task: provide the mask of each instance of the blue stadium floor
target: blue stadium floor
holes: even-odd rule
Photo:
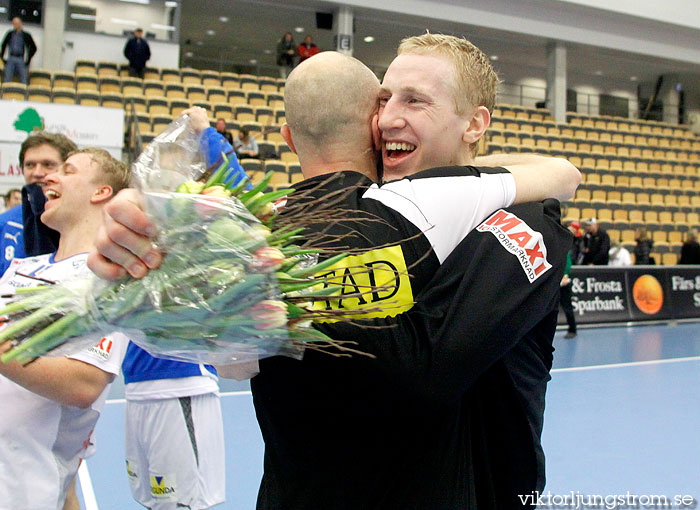
[[[700,323],[672,325],[659,325],[580,330],[577,339],[565,340],[561,331],[556,334],[554,368],[548,391],[543,441],[547,459],[547,494],[618,495],[689,495],[700,501],[700,367]],[[253,509],[262,469],[263,444],[256,423],[248,384],[222,380],[222,403],[226,436],[227,472],[227,502],[219,508],[240,510]],[[78,495],[87,497],[87,510],[125,510],[142,508],[131,499],[123,458],[123,388],[117,384],[96,429],[98,452],[86,462],[91,489],[83,471]]]

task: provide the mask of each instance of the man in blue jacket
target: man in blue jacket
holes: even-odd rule
[[[23,30],[22,22],[19,17],[12,18],[13,29],[7,32],[3,40],[0,52],[5,66],[4,81],[9,83],[17,74],[21,82],[27,85],[29,84],[28,75],[28,68],[31,60],[37,50],[36,46],[31,35]],[[7,58],[4,57],[5,51],[9,46],[9,53]]]
[[[150,48],[147,42],[143,37],[143,31],[140,27],[133,31],[133,36],[126,44],[124,50],[124,55],[129,62],[130,75],[142,78],[144,77],[144,70],[146,63],[151,57]]]

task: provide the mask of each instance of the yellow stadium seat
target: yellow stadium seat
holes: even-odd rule
[[[121,79],[121,84],[122,88],[121,91],[123,95],[143,95],[143,81],[137,78],[132,78],[128,77]]]
[[[201,76],[202,84],[207,87],[221,87],[221,78],[219,72],[211,70],[201,70]]]
[[[118,76],[113,76],[99,77],[99,90],[101,94],[108,93],[121,93],[121,81]]]
[[[51,102],[51,90],[48,86],[36,85],[30,85],[27,89],[27,100],[29,101],[47,103]]]
[[[72,88],[54,87],[52,90],[52,102],[59,104],[75,104],[76,100],[76,91]]]
[[[149,97],[164,97],[164,86],[162,82],[158,80],[144,80],[143,88],[143,92],[144,96]]]
[[[117,62],[97,62],[97,75],[100,77],[119,77],[119,70]]]
[[[98,78],[96,74],[76,74],[76,88],[77,92],[90,91],[98,91]]]
[[[22,83],[6,82],[2,84],[1,92],[2,90],[2,100],[17,100],[24,101],[26,98],[27,90],[27,86]]]
[[[54,73],[52,79],[52,88],[66,88],[75,89],[75,74],[71,72],[66,72],[60,71]]]
[[[95,61],[81,59],[76,61],[75,70],[76,74],[84,73],[91,74],[96,74],[97,66]]]
[[[51,72],[44,70],[29,70],[29,86],[36,86],[51,87]]]

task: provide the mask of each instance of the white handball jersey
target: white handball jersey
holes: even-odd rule
[[[0,509],[25,510],[53,510],[62,508],[67,486],[75,475],[109,391],[109,384],[90,408],[84,409],[60,404],[31,392],[0,375],[0,400],[2,407],[0,422]],[[14,260],[0,281],[0,294],[12,294],[15,288],[63,281],[88,271],[86,264],[87,254],[80,254],[57,262],[50,255]],[[129,340],[119,332],[103,338],[96,335],[94,345],[69,357],[95,366],[108,373],[117,375]]]

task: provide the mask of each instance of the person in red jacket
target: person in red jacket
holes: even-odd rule
[[[307,34],[304,39],[302,43],[298,46],[297,51],[299,58],[298,64],[311,57],[319,53],[320,51],[319,47],[313,42],[312,36]]]

